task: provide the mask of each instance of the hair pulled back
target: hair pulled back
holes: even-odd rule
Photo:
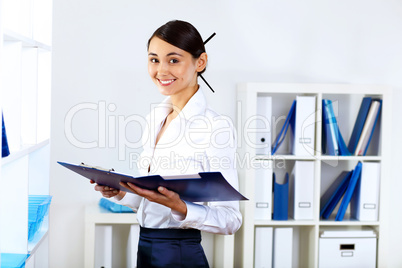
[[[178,20],[172,20],[161,26],[156,30],[148,41],[148,49],[152,38],[157,37],[164,41],[185,51],[191,54],[194,59],[198,59],[202,53],[206,52],[205,49],[204,43],[200,34],[196,28],[191,24],[187,22]],[[203,73],[205,69],[198,73],[199,75]]]

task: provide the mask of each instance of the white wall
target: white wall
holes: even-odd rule
[[[383,84],[394,86],[394,119],[400,121],[402,93],[402,2],[395,0],[379,0],[299,1],[295,0],[201,1],[176,0],[172,1],[90,0],[54,0],[53,29],[53,64],[51,180],[50,191],[54,197],[51,210],[50,253],[50,267],[83,267],[84,253],[84,205],[98,201],[100,197],[86,180],[57,165],[55,161],[81,162],[114,168],[123,172],[136,174],[136,170],[130,167],[129,153],[138,153],[140,148],[120,149],[107,140],[94,148],[84,149],[68,140],[65,131],[66,115],[77,105],[97,104],[98,110],[87,109],[77,112],[72,121],[72,132],[79,141],[86,142],[99,141],[98,136],[109,138],[105,130],[112,126],[105,119],[147,114],[151,103],[157,103],[162,99],[147,75],[146,41],[156,28],[170,19],[181,19],[189,21],[198,28],[204,39],[215,31],[217,36],[206,45],[210,60],[205,76],[217,93],[211,93],[205,86],[204,90],[211,105],[218,111],[235,119],[236,111],[236,84],[244,81],[263,82],[289,82]],[[398,153],[402,150],[402,130],[399,122],[392,133],[383,133],[393,139],[395,146],[393,158],[394,166],[390,199],[395,204],[402,204],[402,181],[397,174],[401,158]],[[402,233],[399,223],[402,213],[394,213],[390,219],[389,228],[396,234],[390,237],[389,254],[389,267],[401,267],[402,259],[398,251]],[[138,124],[132,123],[125,126],[120,124],[130,142],[138,141],[141,131]],[[111,111],[102,109],[102,105],[114,104],[116,109]],[[106,122],[106,128],[98,129],[98,122]]]

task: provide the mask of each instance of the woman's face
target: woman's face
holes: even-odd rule
[[[200,66],[202,59],[194,59],[190,53],[185,51],[166,42],[159,38],[155,37],[151,39],[148,50],[148,71],[151,78],[158,88],[161,93],[166,96],[179,95],[189,91],[186,89],[189,89],[193,92],[198,88],[197,79],[197,72],[201,71]]]

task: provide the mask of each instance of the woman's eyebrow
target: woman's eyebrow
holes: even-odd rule
[[[175,52],[171,52],[166,55],[167,56],[178,56],[183,57],[183,55],[179,53]],[[150,56],[159,56],[155,53],[151,52],[147,55]]]
[[[167,56],[181,56],[182,58],[183,55],[179,53],[175,52],[170,52],[172,53],[168,53]]]

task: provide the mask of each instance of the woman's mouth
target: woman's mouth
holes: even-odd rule
[[[168,86],[172,84],[175,80],[176,79],[172,79],[164,80],[158,79],[159,83],[163,86]]]

